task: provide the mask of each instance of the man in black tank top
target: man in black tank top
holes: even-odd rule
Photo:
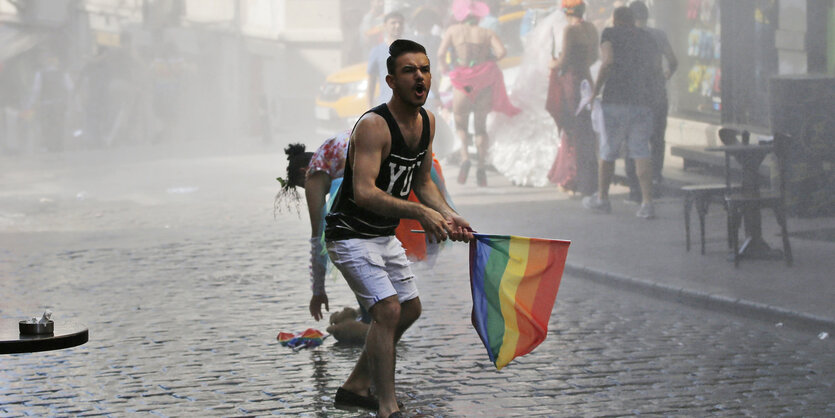
[[[431,240],[469,241],[473,237],[468,222],[452,210],[430,177],[435,116],[422,108],[431,87],[430,65],[424,47],[412,41],[396,40],[389,48],[386,82],[393,92],[391,101],[372,109],[361,117],[354,129],[350,140],[344,178],[330,213],[326,218],[325,236],[329,255],[363,305],[370,311],[373,321],[366,338],[365,348],[352,373],[335,395],[336,406],[358,406],[377,410],[380,417],[400,416],[394,390],[394,360],[395,344],[403,333],[420,316],[421,306],[414,280],[403,248],[393,234],[401,218],[418,219]],[[406,199],[413,188],[421,203],[411,202]],[[373,381],[378,399],[371,396],[369,390]]]

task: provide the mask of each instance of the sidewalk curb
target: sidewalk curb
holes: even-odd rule
[[[606,272],[583,266],[566,263],[565,272],[574,276],[604,285],[638,293],[659,299],[676,302],[689,306],[718,312],[722,312],[762,321],[787,325],[815,332],[835,330],[835,318],[827,318],[742,299],[738,299],[718,294],[711,294],[685,288],[679,288],[659,283],[618,274]]]

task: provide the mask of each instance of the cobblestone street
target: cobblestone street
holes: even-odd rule
[[[277,344],[277,332],[327,327],[314,321],[309,314],[307,213],[273,213],[274,179],[283,156],[276,154],[125,160],[84,165],[74,161],[13,163],[0,181],[0,321],[15,321],[52,309],[57,322],[72,318],[89,326],[90,342],[70,350],[0,356],[0,416],[74,416],[146,414],[169,416],[358,415],[332,408],[332,396],[354,364],[360,348],[340,345],[328,338],[321,347],[296,353]],[[545,416],[676,415],[822,416],[835,414],[833,340],[774,324],[690,308],[564,276],[544,344],[496,372],[470,323],[471,300],[467,272],[467,246],[458,242],[447,246],[432,268],[417,268],[424,314],[398,345],[397,390],[409,416]],[[331,312],[356,303],[342,279],[328,280]],[[479,213],[480,207],[465,201],[457,206],[464,215]]]

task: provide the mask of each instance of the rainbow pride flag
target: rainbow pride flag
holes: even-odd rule
[[[300,333],[292,333],[280,332],[277,337],[277,339],[282,346],[289,347],[295,350],[303,348],[312,348],[321,345],[323,341],[327,336],[321,332],[311,328],[308,329]]]
[[[541,239],[511,236],[475,234],[475,239],[470,242],[470,275],[473,300],[472,323],[486,348],[490,359],[499,370],[516,357],[529,353],[546,338],[548,323],[556,297],[563,272],[570,241]]]

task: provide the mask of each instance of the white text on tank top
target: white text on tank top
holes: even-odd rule
[[[387,159],[389,171],[388,185],[384,191],[388,194],[404,198],[408,196],[411,190],[412,179],[416,170],[421,166],[422,161],[425,151],[423,151],[414,158],[405,158],[391,153]]]

